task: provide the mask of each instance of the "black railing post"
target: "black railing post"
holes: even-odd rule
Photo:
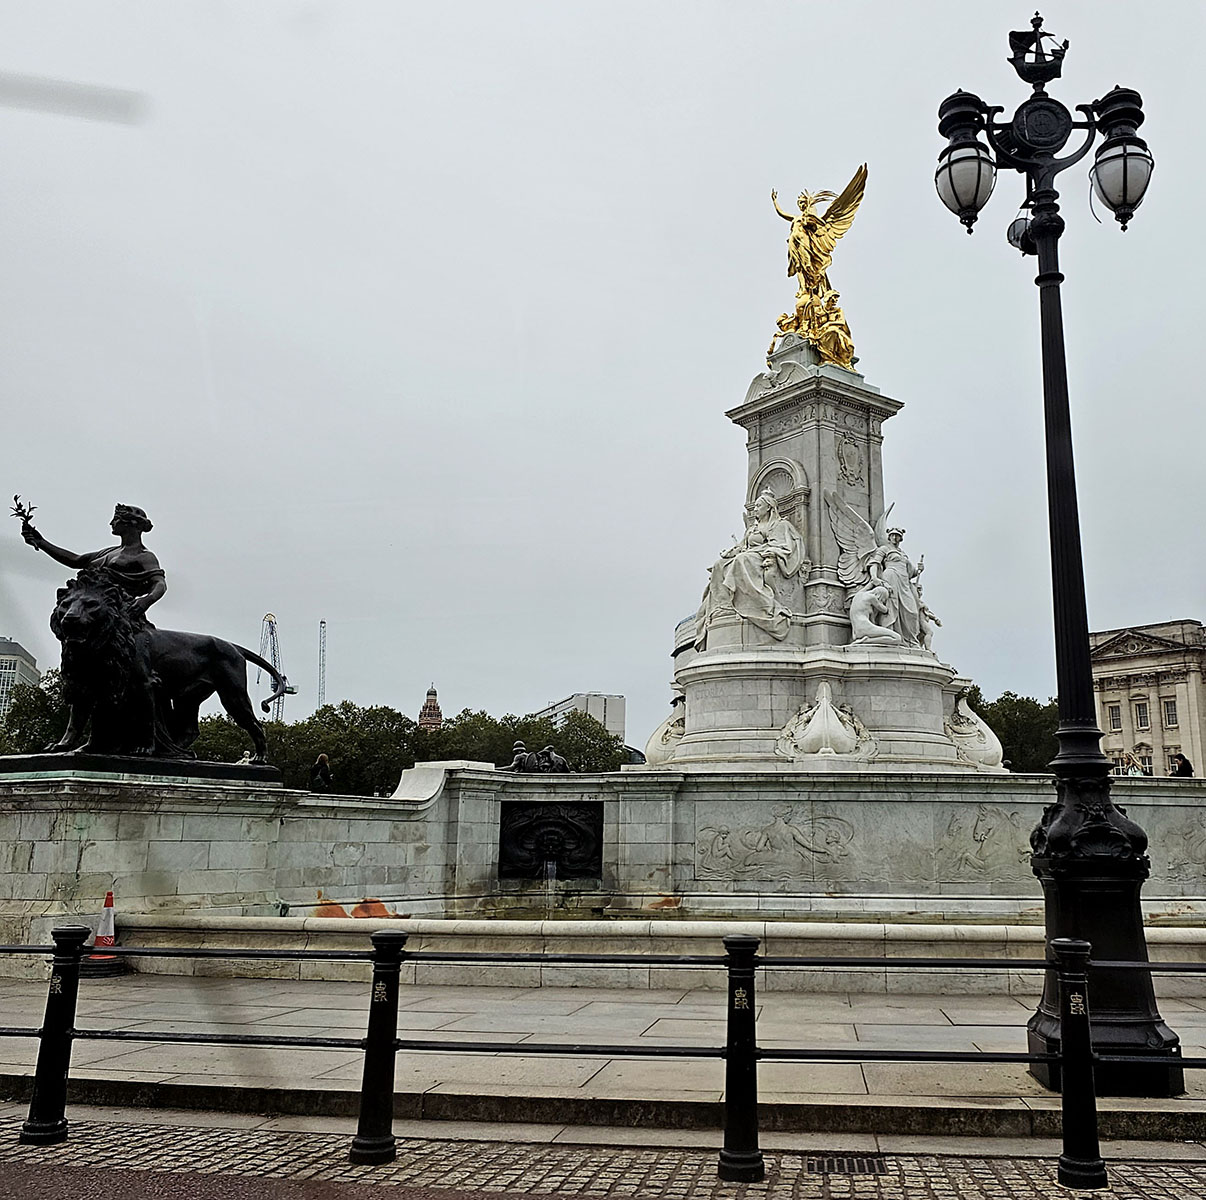
[[[379,930],[370,935],[374,948],[372,985],[365,1047],[358,1129],[349,1149],[349,1161],[360,1164],[375,1164],[393,1161],[396,1155],[396,1144],[393,1132],[394,1093],[400,966],[407,935],[398,930]]]
[[[718,1175],[721,1180],[733,1182],[757,1182],[764,1179],[765,1167],[759,1144],[757,1088],[757,1056],[755,997],[755,959],[761,940],[756,936],[734,935],[723,938],[728,960],[728,995],[723,1148],[719,1154]]]
[[[33,1092],[28,1115],[19,1135],[20,1143],[45,1145],[65,1141],[68,1135],[68,1122],[65,1115],[67,1085],[77,1000],[81,957],[84,944],[92,932],[88,926],[70,925],[56,928],[51,932],[55,947],[37,1059]]]
[[[1076,1189],[1100,1189],[1108,1187],[1107,1172],[1100,1154],[1087,978],[1091,947],[1087,941],[1058,937],[1049,943],[1057,965],[1061,1012],[1061,1092],[1063,1151],[1058,1162],[1058,1183]]]

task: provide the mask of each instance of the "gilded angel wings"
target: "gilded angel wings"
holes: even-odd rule
[[[894,505],[890,506],[880,514],[873,529],[849,504],[840,499],[833,491],[825,491],[824,496],[832,531],[841,549],[837,565],[838,578],[847,588],[859,588],[870,579],[869,558],[874,551],[889,546],[886,521]]]
[[[833,192],[801,193],[799,200],[800,213],[791,216],[779,210],[781,216],[793,222],[788,239],[788,275],[800,281],[801,289],[822,296],[831,289],[827,274],[837,242],[850,228],[864,194],[867,177],[867,165],[862,164],[842,193],[832,200],[823,217],[816,212],[816,206],[820,201],[833,197]]]

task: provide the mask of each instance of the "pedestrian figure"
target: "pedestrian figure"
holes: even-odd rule
[[[1170,773],[1171,776],[1178,777],[1192,777],[1194,774],[1193,764],[1181,753],[1176,753],[1172,755],[1173,768]]]
[[[310,771],[310,791],[315,792],[331,792],[332,775],[329,763],[328,756],[324,753],[320,753]]]

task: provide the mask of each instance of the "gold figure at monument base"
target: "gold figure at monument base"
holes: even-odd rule
[[[850,228],[864,193],[868,167],[863,164],[839,197],[830,191],[802,192],[798,198],[799,213],[790,215],[778,207],[776,190],[771,195],[776,212],[791,224],[788,239],[788,276],[796,278],[798,286],[794,312],[781,314],[777,322],[779,332],[772,341],[771,350],[781,335],[794,332],[814,345],[823,360],[848,369],[853,369],[854,349],[849,329],[827,275],[836,243]],[[816,210],[817,204],[826,199],[833,200],[822,217]]]

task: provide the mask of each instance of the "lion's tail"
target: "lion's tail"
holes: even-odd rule
[[[262,712],[269,713],[274,701],[287,694],[292,694],[296,690],[291,688],[285,676],[269,662],[257,654],[240,645],[236,645],[236,649],[241,653],[246,661],[255,665],[268,672],[273,680],[275,690],[272,695],[261,702]]]

